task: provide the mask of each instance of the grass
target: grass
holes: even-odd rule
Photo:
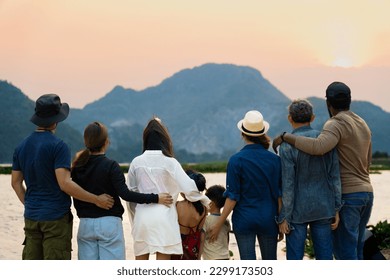
[[[227,162],[222,161],[220,162],[194,163],[186,163],[182,164],[183,169],[193,169],[201,173],[226,173]],[[390,158],[374,158],[370,170],[371,173],[379,173],[383,170],[390,170]],[[11,165],[0,165],[0,174],[11,174],[12,169]],[[124,174],[128,172],[129,165],[124,164],[120,166]]]
[[[371,167],[370,168],[371,171],[390,170],[390,158],[373,158]]]

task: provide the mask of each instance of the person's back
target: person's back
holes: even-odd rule
[[[337,259],[363,259],[363,255],[364,237],[367,224],[370,218],[374,198],[373,189],[370,181],[369,174],[372,153],[371,133],[369,128],[363,119],[350,110],[351,100],[351,90],[347,85],[341,82],[333,82],[326,88],[326,102],[329,113],[330,119],[325,123],[320,135],[315,139],[300,136],[296,136],[285,132],[273,140],[273,147],[276,153],[277,149],[281,142],[285,141],[302,151],[314,155],[322,155],[328,152],[334,148],[337,148],[339,156],[343,206],[340,211],[340,223],[334,234],[334,254]]]
[[[183,171],[177,172],[181,164],[174,158],[165,156],[160,150],[145,150],[143,154],[134,158],[129,169],[130,178],[136,185],[138,190],[145,193],[150,192],[169,192],[173,197],[177,197],[180,191],[180,186],[176,177],[180,175],[180,179],[188,177]]]
[[[158,118],[154,118],[148,122],[144,130],[143,137],[143,153],[132,161],[129,168],[128,177],[128,182],[130,190],[136,190],[142,192],[153,192],[156,190],[169,193],[173,198],[175,204],[181,191],[186,197],[190,201],[201,201],[203,205],[208,205],[209,199],[198,191],[194,181],[186,174],[181,165],[173,156],[173,149],[171,140],[167,129]],[[181,255],[183,252],[177,213],[176,207],[167,207],[159,205],[138,205],[128,204],[132,217],[130,217],[133,224],[132,231],[134,243],[134,252],[137,260],[144,260],[149,259],[149,256],[152,252],[157,254],[156,259],[171,259],[171,255]]]
[[[183,200],[177,201],[176,208],[178,216],[178,220],[182,242],[183,248],[183,255],[172,255],[172,259],[191,259],[196,260],[201,258],[199,253],[201,244],[200,243],[200,233],[202,229],[207,215],[207,211],[206,207],[202,205],[200,201],[191,202],[187,200],[185,194],[182,194]],[[185,170],[189,177],[195,181],[197,188],[201,193],[205,190],[206,186],[206,180],[203,174],[197,172],[193,170]]]
[[[341,190],[338,159],[337,154],[335,149],[322,156],[313,156],[300,151],[287,143],[283,143],[279,149],[282,165],[282,197],[283,205],[278,220],[280,231],[286,235],[287,247],[287,259],[302,259],[304,255],[304,249],[307,232],[309,226],[317,259],[333,259],[332,252],[332,219],[335,219],[341,205]],[[310,124],[314,119],[313,109],[311,104],[306,100],[295,100],[290,104],[288,119],[292,126],[294,135],[315,138],[321,133],[312,129]]]
[[[64,121],[69,113],[69,105],[61,102],[60,97],[54,94],[46,94],[39,97],[36,102],[35,112],[30,121],[36,125],[36,130],[17,147],[14,152],[11,179],[11,184],[15,192],[25,209],[24,218],[24,224],[25,239],[22,259],[55,259],[59,260],[71,258],[71,246],[73,218],[70,208],[71,204],[70,195],[97,205],[108,210],[112,205],[113,201],[111,197],[105,194],[97,196],[87,192],[70,179],[70,152],[66,144],[54,135],[59,122]]]
[[[97,194],[108,193],[114,198],[114,206],[110,209],[101,209],[93,204],[76,199],[74,199],[74,205],[80,220],[77,237],[78,247],[78,258],[84,260],[122,260],[126,258],[125,251],[125,243],[122,224],[122,217],[124,210],[120,198],[137,203],[159,203],[159,195],[155,194],[144,194],[132,192],[127,187],[124,174],[117,162],[106,157],[105,153],[109,144],[107,127],[101,123],[97,122],[93,122],[86,126],[84,130],[84,139],[85,149],[77,153],[72,165],[72,179],[84,189],[92,193]]]
[[[15,151],[13,169],[22,171],[27,186],[28,186],[25,197],[25,217],[34,220],[55,220],[70,212],[71,200],[70,196],[61,190],[56,177],[55,168],[70,168],[70,152],[66,144],[49,131],[35,131],[18,146]]]
[[[260,245],[261,256],[263,260],[273,260],[277,258],[278,228],[275,219],[279,212],[279,205],[281,202],[281,169],[280,158],[268,150],[270,143],[270,139],[266,134],[269,128],[269,123],[265,121],[261,113],[256,110],[251,110],[246,113],[243,119],[238,122],[237,126],[245,145],[240,151],[230,157],[227,167],[226,178],[226,191],[224,195],[226,200],[221,216],[216,224],[209,232],[211,241],[216,239],[223,224],[232,211],[232,219],[233,229],[237,242],[241,259],[256,260],[256,237]]]
[[[335,214],[336,204],[335,195],[337,194],[340,201],[340,193],[335,193],[334,187],[335,183],[340,188],[339,168],[337,152],[333,150],[323,156],[312,156],[301,151],[283,142],[280,148],[280,153],[282,164],[282,177],[283,185],[288,181],[294,180],[294,195],[292,195],[294,207],[290,214],[290,222],[299,223],[309,222],[323,218],[333,218]],[[292,134],[313,138],[317,137],[320,132],[311,128],[310,125],[293,130]],[[284,205],[287,198],[283,198]],[[341,207],[338,204],[337,208]]]
[[[202,242],[201,251],[202,259],[207,260],[225,260],[229,259],[230,255],[229,248],[229,235],[231,228],[230,222],[227,218],[223,224],[217,238],[212,243],[210,240],[208,235],[208,231],[215,226],[219,219],[221,215],[221,208],[223,208],[226,199],[223,195],[225,191],[225,188],[219,185],[214,185],[206,190],[206,196],[210,198],[211,201],[210,206],[210,213],[207,217],[203,227],[202,238]]]
[[[338,113],[325,123],[324,130],[332,131],[337,140],[337,149],[340,161],[340,173],[342,184],[342,192],[347,193],[373,191],[369,176],[369,168],[371,161],[371,132],[365,121],[359,116],[351,111],[342,111]]]
[[[120,185],[122,179],[118,171],[122,172],[116,162],[106,157],[106,156],[102,154],[100,155],[90,155],[88,161],[85,165],[78,167],[72,167],[72,179],[85,189],[95,194],[102,193],[107,193],[113,196],[114,200],[114,206],[108,210],[102,209],[92,204],[80,200],[74,199],[74,205],[79,218],[93,218],[105,216],[111,216],[122,217],[124,210],[118,194],[113,182],[117,181]],[[125,183],[124,176],[123,177],[123,183]]]
[[[269,235],[277,234],[276,226],[274,222],[274,218],[278,210],[278,203],[280,179],[280,158],[266,149],[260,144],[251,144],[244,147],[244,148],[229,159],[227,170],[227,192],[236,195],[235,187],[240,186],[240,192],[239,199],[232,215],[232,219],[235,226],[235,230],[244,232],[250,229],[255,229]]]

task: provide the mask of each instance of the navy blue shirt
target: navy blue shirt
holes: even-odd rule
[[[265,235],[273,236],[278,234],[278,228],[274,218],[278,215],[278,199],[281,195],[281,162],[279,156],[272,153],[259,144],[249,144],[229,159],[227,170],[227,188],[224,195],[232,200],[237,202],[233,210],[232,219],[233,231],[241,233],[251,233],[255,232]]]
[[[26,183],[25,205],[24,217],[31,220],[38,221],[45,221],[56,220],[62,217],[70,211],[71,201],[70,196],[61,190],[56,178],[55,169],[62,168],[70,169],[71,156],[69,148],[64,142],[49,131],[43,132],[34,132],[21,143],[15,150],[13,157],[13,164],[12,169],[23,173],[25,183]]]

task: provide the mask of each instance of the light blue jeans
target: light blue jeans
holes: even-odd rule
[[[93,218],[80,218],[80,222],[77,236],[78,248],[78,260],[126,260],[125,249],[125,245],[122,222],[122,218],[111,216],[105,216],[107,217]]]
[[[307,230],[310,226],[310,232],[313,244],[315,255],[316,260],[333,260],[332,244],[332,240],[331,219],[324,219],[320,220],[301,224],[291,223],[291,229],[290,233],[286,236],[286,240],[287,260],[302,260],[304,256],[305,241],[307,237]]]
[[[237,243],[241,260],[256,260],[256,252],[255,248],[256,238],[257,237],[259,243],[262,260],[277,260],[277,236],[267,236],[259,234],[253,233],[234,233],[236,238]]]
[[[359,192],[357,193],[343,194],[342,199],[343,205],[340,211],[340,222],[337,229],[334,232],[333,240],[334,246],[334,255],[336,259],[345,260],[363,260],[363,252],[365,232],[366,226],[370,218],[373,204],[373,193],[367,192]]]

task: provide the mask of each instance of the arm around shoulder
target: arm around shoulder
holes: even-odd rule
[[[301,136],[297,136],[295,142],[295,147],[300,150],[311,155],[323,155],[327,153],[336,147],[340,139],[341,134],[336,126],[331,122],[327,122],[324,127],[320,134],[317,138],[313,138]]]

